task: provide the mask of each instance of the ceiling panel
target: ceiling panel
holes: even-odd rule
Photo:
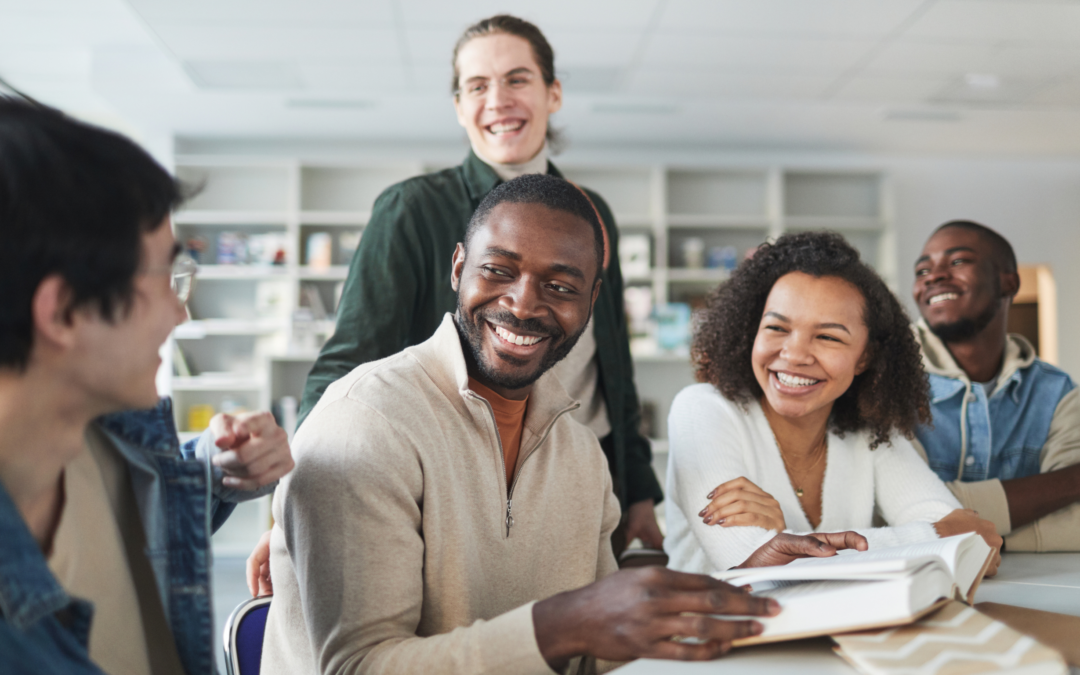
[[[413,88],[405,69],[399,63],[389,62],[382,66],[372,66],[343,64],[335,60],[317,63],[305,62],[301,63],[298,69],[306,88],[329,92],[340,91],[353,93],[362,92],[371,95],[392,92],[408,92]]]
[[[862,101],[880,103],[923,103],[938,93],[951,82],[951,78],[944,76],[902,77],[904,76],[861,75],[850,80],[833,96],[838,101]]]
[[[300,2],[286,0],[127,0],[135,11],[150,23],[239,24],[253,26],[280,25],[310,26],[314,25],[333,26],[349,25],[372,29],[394,27],[393,0],[364,0],[360,2],[343,2],[339,0],[306,0]]]
[[[280,27],[249,26],[241,30],[231,26],[209,25],[163,24],[155,27],[160,37],[173,53],[185,60],[199,59],[258,60],[282,61],[308,59],[361,59],[374,64],[398,59],[398,39],[394,30],[370,30],[347,27],[338,28]]]
[[[734,68],[816,70],[842,71],[857,63],[876,43],[869,40],[841,39],[821,39],[761,37],[757,38],[703,35],[657,34],[650,40],[641,65],[653,67],[682,66],[720,66]]]
[[[532,21],[546,31],[556,28],[575,28],[626,29],[643,28],[648,25],[660,0],[619,0],[615,2],[592,2],[580,0],[546,0],[540,3],[533,0],[472,0],[453,2],[445,0],[398,0],[405,22],[409,27],[420,26],[452,27],[459,32],[475,22],[496,14],[507,13]]]
[[[1080,76],[1052,84],[1034,93],[1030,99],[1032,103],[1050,106],[1080,108]]]
[[[670,0],[665,6],[659,25],[660,30],[674,30],[695,32],[706,31],[730,34],[844,35],[863,37],[880,37],[892,30],[922,4],[923,0],[891,0],[887,2],[859,0]]]
[[[714,99],[801,99],[820,97],[835,78],[830,74],[803,74],[768,71],[757,73],[726,71],[681,69],[673,72],[669,69],[647,68],[631,74],[626,89],[627,94],[640,96],[685,97],[708,97]]]
[[[460,30],[443,28],[410,27],[405,30],[405,36],[409,57],[413,65],[449,67],[454,46],[460,34]]]
[[[557,70],[570,65],[609,66],[629,66],[641,41],[642,31],[606,32],[596,32],[555,28],[545,33],[555,52],[555,61]]]
[[[945,0],[936,3],[905,32],[905,37],[944,38],[966,40],[1015,40],[1080,42],[1080,3],[1040,2],[1036,0],[1021,2],[1005,2],[994,0]]]

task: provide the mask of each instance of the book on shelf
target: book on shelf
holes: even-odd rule
[[[758,620],[765,626],[762,635],[734,641],[735,646],[788,640],[901,625],[913,622],[955,597],[970,603],[995,552],[978,534],[970,533],[910,545],[867,551],[842,551],[834,557],[798,559],[785,566],[726,570],[713,576],[736,585],[751,585],[753,595],[775,599],[782,607],[779,615]]]
[[[1065,659],[1058,651],[961,602],[950,600],[937,611],[910,625],[834,636],[836,653],[863,675],[974,675],[978,673],[1014,673],[1018,675],[1064,675],[1068,670]]]

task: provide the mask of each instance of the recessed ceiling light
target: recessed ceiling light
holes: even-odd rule
[[[964,81],[967,87],[974,89],[980,89],[984,90],[991,89],[998,89],[1001,85],[1001,80],[997,75],[986,73],[969,73],[964,76]]]
[[[677,114],[680,110],[677,105],[665,104],[635,103],[598,103],[593,105],[592,111],[595,113],[606,114],[641,114],[664,115]]]

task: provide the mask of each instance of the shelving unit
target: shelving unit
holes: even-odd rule
[[[265,409],[285,395],[298,398],[319,346],[333,330],[338,288],[347,276],[349,257],[341,235],[362,234],[377,195],[389,185],[438,166],[419,161],[381,164],[307,161],[294,158],[269,160],[246,157],[190,156],[177,158],[177,176],[203,189],[173,220],[180,242],[199,237],[205,248],[190,309],[194,320],[177,328],[173,336],[195,373],[192,377],[172,379],[178,428],[186,432],[189,406],[199,403]],[[894,289],[896,284],[895,243],[888,178],[877,169],[849,170],[774,166],[560,165],[568,179],[601,193],[613,210],[622,237],[639,234],[648,240],[650,269],[636,274],[624,271],[626,287],[648,289],[657,309],[676,301],[698,306],[707,292],[730,276],[725,266],[708,267],[727,246],[728,267],[765,241],[787,232],[822,229],[841,231]],[[654,435],[664,440],[669,403],[679,390],[693,381],[691,365],[685,351],[634,353],[639,394],[655,410]],[[283,264],[217,264],[217,241],[222,233],[252,236],[274,234],[282,236]],[[308,323],[306,341],[292,329],[294,311],[311,307],[311,287],[330,316]],[[307,265],[309,238],[317,233],[331,236],[330,264],[319,267]]]

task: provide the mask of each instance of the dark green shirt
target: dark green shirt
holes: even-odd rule
[[[452,257],[457,243],[462,241],[469,219],[485,195],[502,181],[493,170],[471,152],[462,165],[431,174],[411,178],[388,188],[378,198],[351,265],[339,305],[336,331],[323,348],[307,380],[300,411],[301,422],[328,386],[360,364],[386,357],[431,338],[447,312],[456,312],[456,294],[450,284]],[[604,397],[612,430],[600,443],[608,459],[615,488],[623,507],[650,498],[659,504],[663,494],[652,469],[650,443],[639,433],[640,409],[634,382],[623,302],[623,284],[618,258],[618,233],[609,207],[597,194],[587,191],[600,213],[610,238],[611,256],[594,310],[594,321],[600,389]],[[562,177],[549,162],[548,173]]]

